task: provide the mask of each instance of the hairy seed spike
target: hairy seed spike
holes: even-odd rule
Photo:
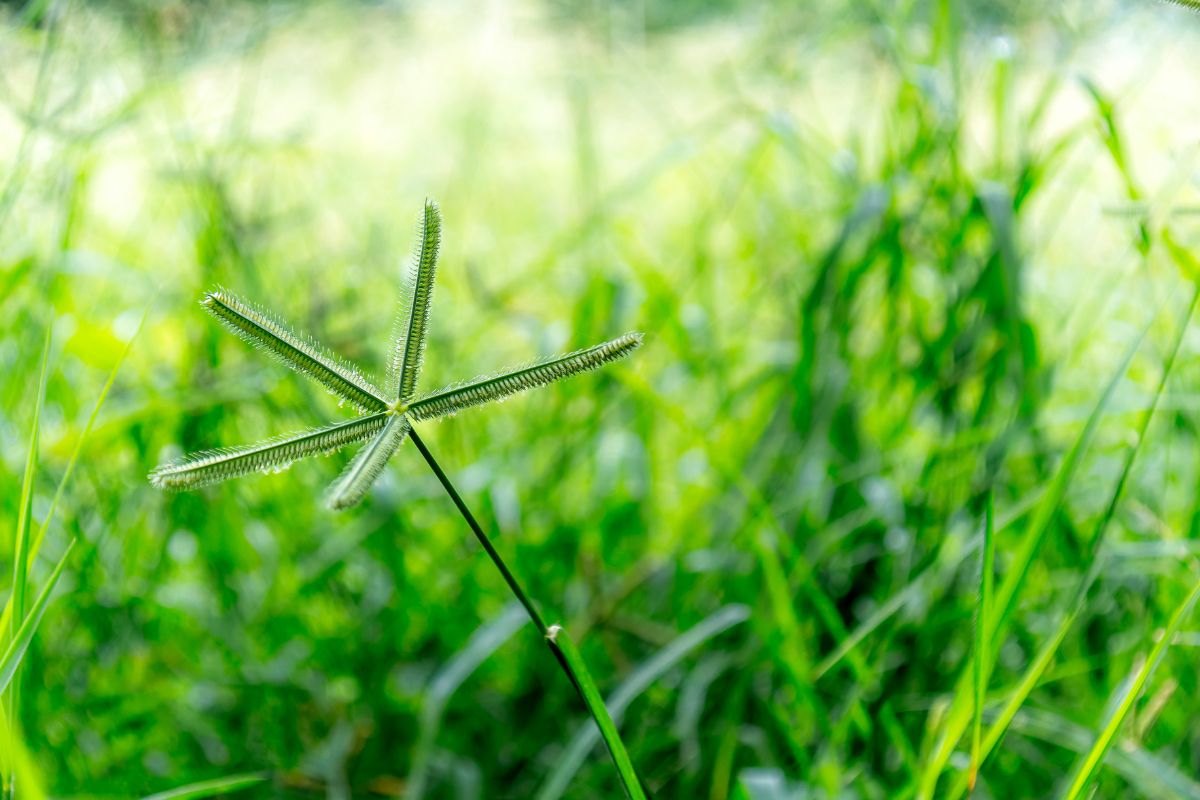
[[[410,276],[413,295],[398,320],[395,348],[390,366],[390,379],[389,388],[400,401],[407,401],[413,396],[423,359],[437,262],[440,249],[442,221],[439,208],[433,200],[427,200],[418,225],[418,246],[413,255]]]
[[[615,339],[589,348],[558,356],[521,368],[451,386],[418,399],[408,406],[408,414],[415,420],[428,419],[455,413],[466,408],[501,399],[513,394],[542,386],[557,380],[591,370],[628,355],[643,343],[642,333],[627,333]]]
[[[404,414],[390,414],[379,433],[366,444],[352,460],[339,478],[331,485],[327,501],[329,507],[335,510],[343,510],[358,503],[374,483],[409,431],[409,423]]]
[[[382,393],[355,367],[329,353],[308,337],[298,334],[278,318],[262,309],[219,288],[206,294],[201,305],[231,331],[252,345],[268,353],[287,366],[302,374],[314,379],[336,396],[350,403],[363,412],[384,411],[387,406]]]
[[[157,467],[148,476],[152,485],[159,489],[182,491],[194,489],[260,471],[282,471],[301,458],[338,449],[347,445],[366,440],[383,428],[388,418],[387,413],[377,413],[329,426],[294,434],[285,435],[247,446],[208,450],[189,455],[178,461]]]

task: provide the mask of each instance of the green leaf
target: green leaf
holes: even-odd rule
[[[703,643],[750,618],[749,608],[741,605],[731,605],[717,611],[679,636],[634,670],[613,693],[604,707],[614,720],[619,721],[630,704],[668,671]],[[582,765],[604,730],[595,726],[586,724],[578,730],[557,760],[556,765],[537,796],[537,800],[556,800],[564,795],[572,778]]]
[[[546,640],[575,685],[589,712],[595,722],[615,764],[624,790],[629,800],[645,800],[646,796],[638,776],[615,724],[578,649],[565,630],[560,625],[551,625],[548,631]],[[544,789],[540,797],[554,796]]]
[[[242,790],[259,784],[267,780],[268,776],[263,773],[248,773],[209,780],[195,783],[147,796],[143,800],[194,800],[218,796]]]
[[[1183,603],[1177,608],[1164,631],[1152,649],[1149,656],[1134,675],[1133,680],[1124,685],[1124,693],[1113,712],[1099,732],[1091,748],[1079,763],[1064,795],[1066,800],[1074,800],[1082,796],[1114,742],[1124,722],[1184,621],[1188,618],[1200,594],[1200,582],[1197,582]]]

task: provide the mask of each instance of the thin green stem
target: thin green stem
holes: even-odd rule
[[[409,436],[454,503],[481,545],[500,573],[512,592],[525,609],[539,631],[544,637],[549,635],[549,630],[540,614],[487,536],[449,479],[414,428],[410,428]]]
[[[533,603],[509,569],[448,477],[428,449],[415,429],[410,429],[409,436],[508,585],[510,589],[529,615],[598,727],[604,740],[627,795],[632,800],[644,800],[647,796],[613,720],[578,649],[560,626],[548,627]]]

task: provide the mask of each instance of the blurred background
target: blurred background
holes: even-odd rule
[[[135,797],[200,780],[263,771],[253,797],[609,798],[622,791],[577,699],[419,456],[407,443],[361,507],[334,515],[320,499],[349,452],[180,496],[151,490],[146,471],[181,452],[247,442],[349,416],[331,398],[222,331],[195,302],[216,284],[265,304],[365,368],[381,375],[422,201],[438,199],[446,221],[423,388],[642,329],[648,342],[629,362],[419,429],[535,600],[578,639],[648,788],[661,797],[768,799],[962,796],[970,740],[954,725],[971,665],[984,495],[994,493],[998,576],[1008,577],[1041,507],[1049,516],[990,677],[985,722],[994,719],[1069,611],[1078,582],[1095,565],[1095,584],[980,774],[975,797],[1045,797],[1064,783],[1195,582],[1200,523],[1200,337],[1186,328],[1200,248],[1200,13],[1153,1],[1033,3],[704,1],[320,2],[34,0],[0,5],[0,591],[7,598],[43,340],[53,330],[32,504],[35,529],[47,516],[74,449],[83,442],[30,577],[37,591],[72,538],[79,540],[21,671],[19,719],[32,768],[52,796]],[[1097,777],[1098,797],[1200,797],[1200,622],[1184,621]],[[1134,444],[1141,445],[1098,557],[1088,547]],[[1183,345],[1162,393],[1156,391],[1180,330]],[[86,424],[114,368],[116,380],[85,439]]]

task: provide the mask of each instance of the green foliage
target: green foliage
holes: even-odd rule
[[[618,797],[623,791],[593,718],[524,614],[570,631],[647,795],[665,798],[963,798],[1024,798],[1071,790],[1097,797],[1200,798],[1196,617],[1175,616],[1195,586],[1200,520],[1194,300],[1200,237],[1193,147],[1199,16],[1161,3],[812,3],[256,4],[216,3],[39,3],[0,12],[0,364],[0,596],[3,632],[29,616],[13,613],[18,538],[24,539],[27,607],[44,591],[69,542],[77,541],[13,681],[16,733],[0,760],[31,797],[138,797],[259,776],[244,797]],[[285,477],[258,475],[346,438],[365,448],[402,406],[436,472],[407,457],[388,462],[363,501],[333,516],[317,500],[355,453],[310,459]],[[432,416],[552,376],[553,368],[466,389],[455,380],[580,349],[629,329],[654,333],[636,360],[435,425]],[[242,441],[261,443],[173,477],[202,491],[160,493],[140,476],[182,454]],[[435,240],[443,263],[434,301],[396,303],[397,255],[416,250],[411,294]],[[269,313],[223,292],[209,310],[270,359],[185,310],[216,285],[269,305]],[[29,492],[21,493],[48,319],[55,320]],[[437,196],[450,227],[434,238],[428,208],[414,249],[408,217],[421,197]],[[410,326],[428,357],[399,403]],[[478,527],[478,547],[442,493],[443,477]],[[995,585],[984,579],[988,497]],[[455,403],[414,405],[445,385]]]

